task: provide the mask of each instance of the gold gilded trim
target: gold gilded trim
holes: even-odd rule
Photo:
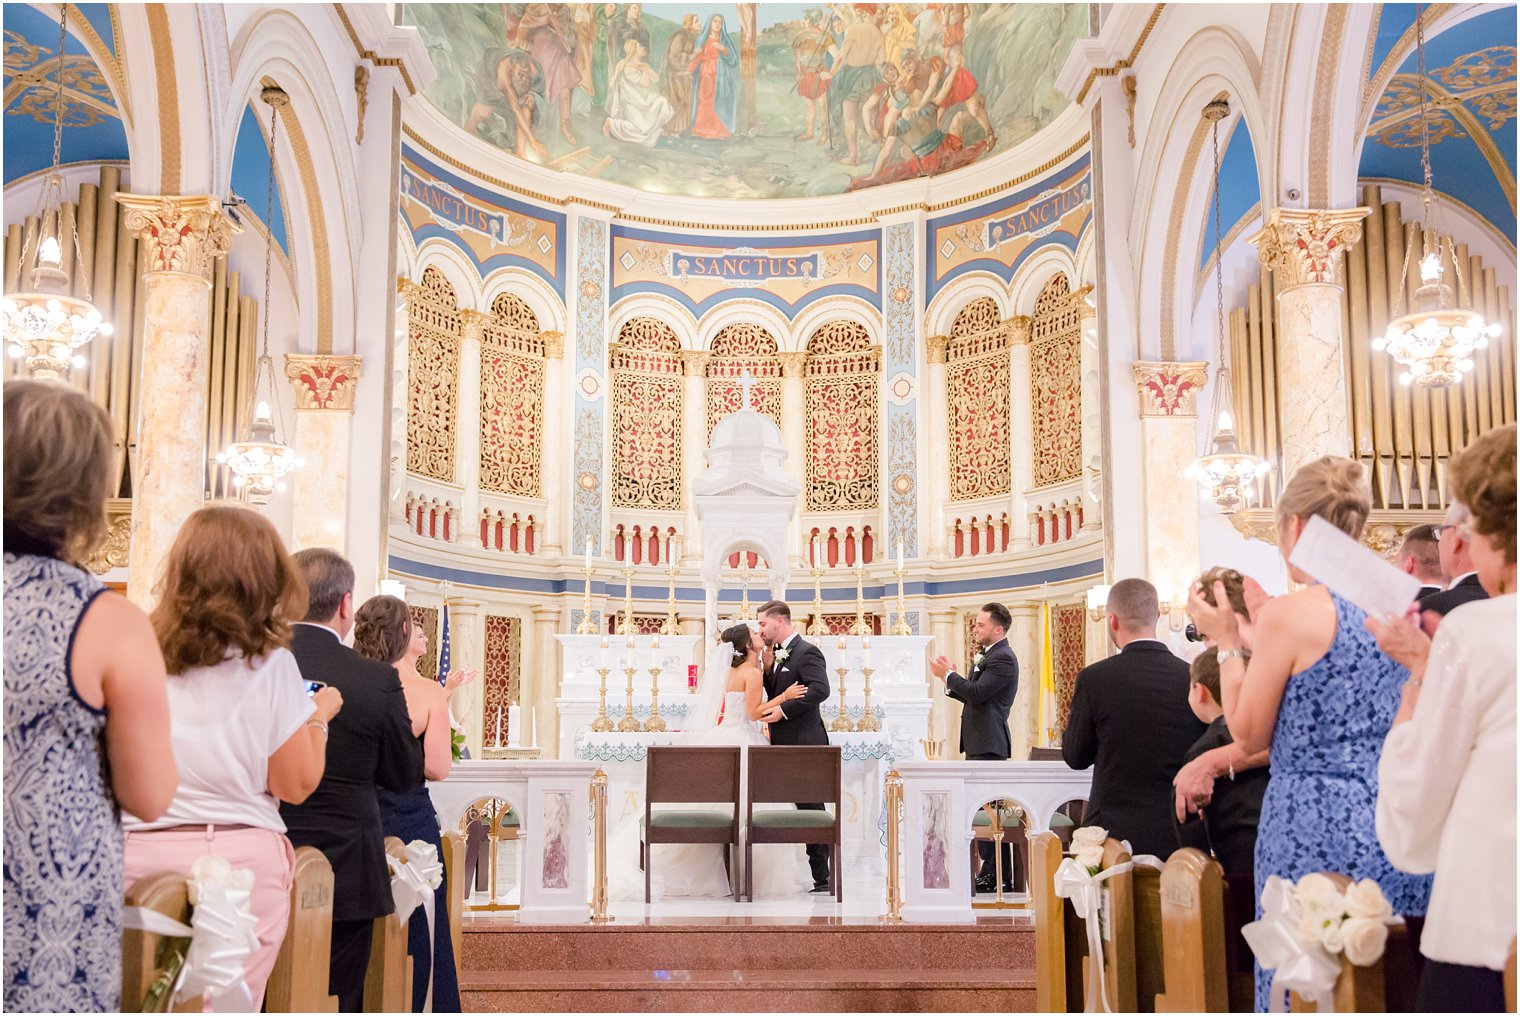
[[[510,183],[502,179],[488,175],[441,150],[418,134],[413,127],[403,122],[402,133],[424,150],[446,164],[469,174],[474,178],[503,190],[549,205],[563,206],[576,202],[616,213],[617,209],[598,202],[575,198],[557,198]]]
[[[927,211],[934,212],[979,201],[1005,190],[1041,176],[1070,158],[1090,143],[1091,137],[1090,133],[1083,136],[1061,153],[1037,167],[1011,179],[966,196],[929,205]]]
[[[71,31],[77,34],[85,44],[92,58],[109,72],[116,86],[114,94],[121,119],[126,123],[130,123],[131,117],[130,100],[123,71],[120,62],[114,54],[112,46],[105,42],[82,12],[77,4],[67,4]],[[109,10],[113,31],[113,43],[118,37],[116,5],[110,5]]]
[[[407,88],[409,95],[416,95],[417,89],[403,61],[398,58],[384,58],[363,46],[342,4],[334,2],[333,7],[340,21],[348,35],[359,57],[381,67],[392,67],[398,70]]]
[[[1311,118],[1309,174],[1309,205],[1318,209],[1329,205],[1329,157],[1332,115],[1334,100],[1333,80],[1338,69],[1341,45],[1344,35],[1349,8],[1345,3],[1329,5],[1317,63],[1314,90],[1314,106]]]
[[[165,4],[145,4],[145,8],[153,50],[157,105],[159,110],[161,162],[160,173],[160,192],[164,194],[177,194],[180,189],[181,165],[181,128],[173,45]]]
[[[285,133],[300,174],[311,231],[317,290],[317,315],[316,354],[331,354],[333,350],[333,316],[332,279],[327,224],[317,178],[309,147],[294,104],[286,104],[281,117],[286,127]],[[273,78],[265,76],[261,83],[266,87],[279,85]]]
[[[1130,53],[1126,58],[1107,68],[1094,68],[1089,74],[1075,100],[1078,105],[1082,104],[1098,78],[1114,76],[1133,66],[1141,52],[1146,41],[1155,27],[1166,4],[1158,3],[1154,8],[1147,22]]]

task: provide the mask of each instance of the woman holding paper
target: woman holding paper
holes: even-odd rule
[[[1455,499],[1472,512],[1468,536],[1480,582],[1491,598],[1458,606],[1441,624],[1432,642],[1413,618],[1368,620],[1383,649],[1410,667],[1402,703],[1382,750],[1376,830],[1390,858],[1403,870],[1435,873],[1435,885],[1420,948],[1425,957],[1417,1005],[1419,1011],[1504,1011],[1503,968],[1516,931],[1516,527],[1516,427],[1511,425],[1487,432],[1448,464],[1448,476]]]
[[[1249,622],[1234,612],[1220,583],[1216,586],[1213,606],[1192,589],[1188,609],[1200,631],[1218,644],[1223,708],[1231,735],[1246,753],[1270,749],[1272,773],[1263,802],[1255,856],[1255,880],[1260,918],[1260,892],[1269,875],[1295,880],[1308,873],[1327,870],[1376,881],[1397,914],[1423,915],[1430,895],[1430,879],[1397,871],[1379,844],[1374,822],[1381,743],[1394,718],[1406,670],[1381,652],[1365,626],[1366,613],[1290,563],[1293,551],[1310,520],[1318,518],[1358,540],[1370,509],[1371,495],[1362,467],[1350,459],[1327,456],[1300,467],[1276,501],[1278,545],[1291,579],[1305,588],[1267,601]],[[1257,967],[1257,1010],[1268,1010],[1271,974]],[[1253,652],[1248,666],[1242,657],[1246,648]]]

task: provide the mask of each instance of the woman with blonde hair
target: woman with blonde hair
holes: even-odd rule
[[[1262,805],[1255,855],[1255,877],[1259,917],[1261,889],[1269,875],[1294,880],[1308,873],[1327,870],[1376,881],[1397,914],[1423,915],[1430,895],[1430,879],[1395,870],[1379,843],[1374,825],[1381,743],[1397,711],[1405,669],[1381,652],[1364,625],[1366,613],[1288,563],[1289,578],[1304,588],[1266,601],[1248,622],[1231,606],[1222,582],[1216,583],[1211,605],[1194,586],[1187,607],[1201,633],[1217,643],[1223,706],[1229,731],[1242,750],[1252,754],[1270,749],[1271,776]],[[1358,540],[1371,506],[1371,493],[1361,465],[1349,459],[1325,455],[1295,471],[1276,502],[1278,547],[1286,564],[1309,519],[1318,516]],[[1270,973],[1257,967],[1257,1010],[1268,1009]]]
[[[127,879],[163,871],[189,873],[198,860],[213,854],[254,873],[251,902],[258,945],[245,965],[244,978],[256,1012],[288,924],[294,855],[277,802],[300,803],[315,789],[325,770],[327,725],[343,704],[335,688],[309,689],[288,646],[291,622],[304,616],[307,588],[271,522],[255,511],[222,504],[197,510],[182,526],[165,564],[152,621],[170,678],[168,685],[174,755],[181,768],[180,785],[168,809],[153,820],[125,814]]]
[[[1516,764],[1517,758],[1516,655],[1516,428],[1513,424],[1485,433],[1449,462],[1447,475],[1456,501],[1471,513],[1462,538],[1469,542],[1480,582],[1490,598],[1460,605],[1445,617],[1432,641],[1413,618],[1367,621],[1382,647],[1410,669],[1401,704],[1382,749],[1376,830],[1393,863],[1407,872],[1434,872],[1434,890],[1419,949],[1426,956],[1416,1007],[1418,1011],[1505,1011],[1502,972],[1516,933]]]
[[[110,417],[81,391],[48,381],[9,381],[3,386],[4,537],[4,1010],[9,1011],[113,1011],[120,1008],[123,853],[118,807],[156,818],[169,803],[176,784],[163,661],[146,615],[81,566],[107,534],[105,503],[112,489],[115,449]]]

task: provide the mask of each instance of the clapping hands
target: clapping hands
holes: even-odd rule
[[[458,669],[450,672],[444,683],[444,690],[447,697],[451,697],[459,688],[472,682],[479,677],[479,669]]]

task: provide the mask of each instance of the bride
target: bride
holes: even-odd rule
[[[751,746],[768,744],[758,719],[770,708],[801,696],[805,687],[796,682],[775,698],[765,702],[760,662],[764,645],[757,631],[742,623],[727,628],[708,657],[702,681],[688,711],[686,728],[676,739],[676,744],[704,746],[738,745],[744,753]],[[673,897],[724,898],[732,894],[724,861],[726,848],[716,844],[657,844],[652,847],[651,900]],[[813,884],[803,845],[764,844],[753,851],[755,898],[806,894]],[[609,897],[614,900],[642,901],[645,880],[638,863],[642,813],[624,820],[609,835]],[[788,805],[756,805],[760,808],[792,808]],[[747,791],[747,778],[741,785],[741,803]],[[740,770],[747,775],[747,759]]]

